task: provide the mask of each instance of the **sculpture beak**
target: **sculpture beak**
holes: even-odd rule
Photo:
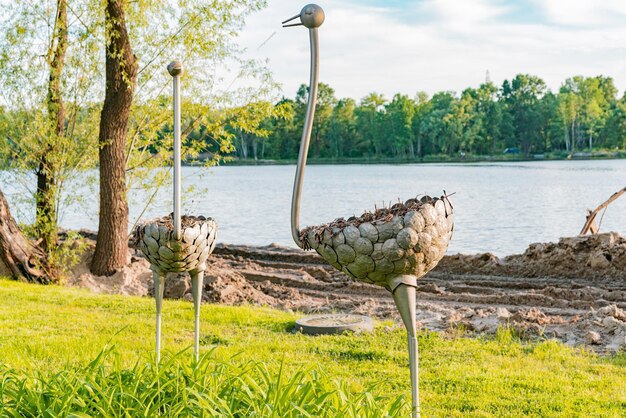
[[[285,27],[289,27],[300,26],[304,24],[302,22],[289,24],[286,23],[292,21],[295,19],[300,17],[300,13],[282,22],[282,26]]]

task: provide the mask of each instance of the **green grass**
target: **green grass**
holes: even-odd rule
[[[158,370],[154,365],[154,300],[147,298],[98,295],[77,289],[24,284],[0,279],[0,416],[68,416],[71,410],[75,416],[277,416],[339,416],[352,417],[407,416],[410,393],[404,330],[387,322],[378,324],[374,334],[309,337],[291,332],[298,315],[265,308],[202,305],[202,359],[198,365],[192,363],[193,317],[192,303],[165,300],[163,326],[164,360]],[[420,333],[420,386],[423,417],[458,417],[577,416],[626,417],[626,353],[604,358],[551,341],[523,345],[506,329],[493,338],[444,337],[434,333]]]

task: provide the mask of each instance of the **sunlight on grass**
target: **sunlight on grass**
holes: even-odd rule
[[[192,365],[193,319],[192,303],[180,301],[164,301],[163,340],[166,373],[162,377],[153,367],[154,337],[154,302],[151,298],[99,295],[78,289],[24,284],[0,279],[0,366],[3,374],[2,395],[5,405],[13,405],[17,383],[33,405],[42,402],[44,383],[68,397],[66,404],[85,403],[92,407],[76,411],[97,411],[83,383],[95,378],[102,394],[112,394],[120,384],[129,392],[128,398],[144,397],[143,401],[123,400],[140,411],[157,411],[168,416],[195,408],[208,416],[214,412],[261,416],[297,416],[298,407],[287,413],[291,405],[275,398],[285,391],[292,391],[305,412],[298,416],[319,416],[319,406],[335,411],[335,416],[406,416],[410,391],[405,331],[400,327],[391,329],[379,323],[372,334],[310,337],[292,332],[297,315],[272,309],[247,306],[233,307],[206,304],[202,306],[201,349],[205,359],[196,367]],[[589,416],[618,417],[626,415],[626,358],[623,353],[610,357],[600,357],[583,350],[576,350],[552,340],[524,345],[511,330],[503,328],[492,338],[447,337],[423,331],[419,336],[421,396],[424,416],[458,417],[465,416]],[[158,385],[167,383],[172,380],[166,403],[156,399]],[[225,395],[229,386],[240,400],[241,404]],[[367,404],[371,414],[358,409]],[[71,381],[65,392],[62,384]],[[104,347],[114,347],[100,355]],[[341,406],[349,412],[337,412]]]

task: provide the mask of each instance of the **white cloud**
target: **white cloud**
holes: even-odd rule
[[[389,99],[396,92],[413,95],[421,89],[431,93],[443,90],[459,91],[469,86],[475,86],[484,81],[486,70],[490,71],[492,81],[499,83],[520,73],[531,73],[542,77],[554,91],[565,78],[580,74],[613,76],[620,91],[626,86],[626,28],[613,24],[615,16],[626,13],[626,1],[608,1],[599,6],[588,1],[576,0],[561,2],[554,0],[536,0],[542,20],[517,23],[510,17],[511,7],[497,0],[428,0],[418,3],[408,2],[404,9],[391,8],[382,1],[380,7],[364,6],[355,1],[344,0],[321,3],[326,13],[326,21],[320,29],[321,57],[320,79],[335,88],[338,97],[352,97],[358,99],[373,91],[384,93]],[[279,22],[298,13],[301,5],[288,0],[271,0],[267,9],[251,17],[241,39],[253,55],[269,58],[275,79],[283,84],[284,95],[293,97],[299,84],[308,82],[309,49],[307,30],[301,27],[282,29]],[[273,32],[277,33],[264,45],[257,49]]]
[[[535,5],[541,9],[549,20],[553,23],[567,25],[589,26],[598,25],[605,25],[612,22],[614,27],[618,24],[623,24],[623,19],[626,14],[626,3],[622,0],[604,0],[600,1],[580,0],[534,0]]]

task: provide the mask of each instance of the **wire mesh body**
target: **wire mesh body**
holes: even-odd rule
[[[181,227],[181,240],[176,240],[174,230],[163,222],[150,222],[140,226],[137,233],[138,237],[138,247],[152,265],[152,269],[163,273],[176,272],[204,271],[206,267],[206,261],[216,245],[217,224],[212,218],[204,219],[196,218],[197,222],[192,225]]]
[[[396,287],[392,280],[400,275],[411,275],[419,278],[436,266],[445,253],[452,235],[453,225],[453,209],[447,197],[433,198],[426,196],[419,201],[411,200],[384,211],[377,219],[374,214],[365,214],[361,217],[346,221],[339,220],[324,226],[306,228],[300,236],[307,241],[302,245],[316,250],[327,262],[348,275],[358,280],[383,286],[390,290]]]

